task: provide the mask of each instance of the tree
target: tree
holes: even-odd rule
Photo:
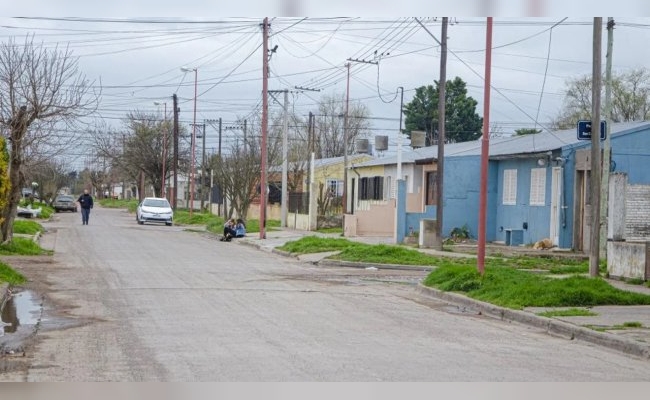
[[[91,174],[93,187],[97,184],[100,188],[113,182],[117,170],[131,182],[140,182],[140,173],[144,174],[145,182],[153,187],[154,195],[165,197],[160,192],[162,185],[163,157],[165,153],[165,179],[171,176],[173,161],[173,139],[171,121],[167,120],[161,120],[157,115],[140,112],[136,110],[127,114],[122,133],[104,127],[97,129],[94,133],[95,148],[97,153],[97,157],[102,160],[101,173]],[[181,171],[189,171],[190,144],[179,150],[179,165]],[[181,128],[180,136],[187,137],[186,129]]]
[[[13,237],[13,224],[25,179],[24,166],[30,148],[40,141],[47,140],[43,146],[54,147],[62,137],[53,134],[60,125],[70,125],[80,118],[92,114],[99,97],[92,92],[91,83],[78,71],[78,59],[74,57],[69,49],[50,48],[42,44],[35,44],[29,36],[22,45],[10,39],[0,45],[0,91],[2,98],[0,105],[0,124],[7,131],[11,146],[10,155],[9,179],[11,184],[7,197],[7,202],[2,211],[3,220],[0,227],[3,242],[11,242]],[[69,146],[71,137],[65,140]]]
[[[641,121],[650,118],[650,71],[643,67],[624,73],[612,73],[612,118],[613,122]],[[587,120],[591,119],[592,79],[591,75],[585,75],[567,80],[563,108],[551,125],[557,129],[565,129],[574,128],[579,120]],[[600,91],[604,90],[606,81],[603,77],[603,86]],[[603,110],[600,111],[604,114],[605,105],[602,101]]]
[[[519,128],[521,129],[516,129],[515,132],[516,135],[521,136],[532,134],[536,134],[542,132],[542,130],[540,130],[532,128]]]
[[[466,84],[461,78],[457,77],[452,81],[447,81],[446,85],[445,108],[445,133],[446,141],[451,143],[475,140],[481,136],[482,120],[476,112],[477,101],[470,96],[467,96]],[[404,105],[405,125],[405,132],[409,138],[412,131],[424,131],[426,135],[426,146],[433,144],[438,134],[438,116],[439,82],[435,80],[435,87],[431,85],[423,86],[416,89],[416,93],[412,101]]]
[[[339,157],[344,155],[345,129],[344,119],[346,102],[344,94],[323,95],[318,105],[318,115],[316,115],[315,130],[317,139],[314,144],[316,158],[324,158]],[[366,106],[360,102],[353,102],[349,105],[348,114],[348,153],[353,154],[357,138],[364,138],[370,135],[370,125],[367,119],[370,114]]]

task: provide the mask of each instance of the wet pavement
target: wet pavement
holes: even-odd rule
[[[479,313],[510,321],[527,324],[545,329],[549,334],[586,341],[650,360],[650,306],[600,306],[588,308],[594,315],[590,316],[572,316],[544,317],[537,314],[547,311],[555,311],[577,307],[555,308],[551,309],[532,307],[521,310],[511,310],[474,300],[460,294],[444,292],[419,285],[417,290],[421,293]],[[262,250],[279,253],[288,256],[293,256],[274,249],[290,241],[297,240],[305,236],[314,236],[340,238],[341,234],[326,234],[286,229],[266,232],[266,238],[261,239],[253,234],[243,239],[236,239],[242,244],[252,245]],[[399,268],[410,269],[419,268],[412,266],[392,266],[362,263],[343,262],[326,259],[336,252],[321,253],[297,256],[301,261],[324,266],[336,266],[364,268],[395,269]],[[611,285],[623,290],[650,295],[650,288],[643,285],[636,285],[617,280],[607,279]],[[346,239],[369,244],[393,244],[392,237],[347,237]],[[476,257],[466,252],[453,252],[414,248],[427,254],[443,257]],[[527,255],[531,255],[529,249],[525,249]],[[572,253],[566,256],[576,258]]]

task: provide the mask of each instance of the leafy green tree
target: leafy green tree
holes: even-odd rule
[[[482,124],[483,120],[476,112],[477,101],[467,94],[466,84],[461,78],[457,77],[455,79],[446,83],[445,126],[445,132],[446,142],[454,143],[475,140],[481,136]],[[439,82],[435,80],[435,87],[431,85],[423,86],[416,89],[416,93],[412,101],[406,104],[403,111],[405,116],[405,133],[410,137],[411,131],[426,131],[426,145],[431,145],[438,134],[438,112]]]

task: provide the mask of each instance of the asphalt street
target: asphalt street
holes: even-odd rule
[[[234,242],[220,242],[211,236],[187,231],[181,226],[137,225],[134,216],[124,211],[95,207],[88,226],[82,224],[79,214],[59,214],[49,223],[41,244],[55,250],[53,262],[32,278],[34,288],[44,292],[43,318],[33,346],[27,349],[28,369],[0,374],[2,380],[39,381],[646,381],[650,375],[650,362],[584,342],[554,337],[536,328],[469,313],[419,293],[415,288],[427,272],[374,270],[318,266]]]

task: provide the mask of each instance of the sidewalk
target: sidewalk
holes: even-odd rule
[[[475,300],[461,294],[446,292],[420,285],[416,288],[421,294],[435,298],[483,315],[489,315],[503,320],[521,323],[541,329],[552,335],[585,341],[650,360],[650,306],[600,306],[589,308],[596,316],[565,317],[543,317],[536,314],[552,309],[530,307],[523,310],[514,310]],[[326,234],[287,229],[266,232],[266,239],[260,239],[257,233],[238,240],[242,243],[254,246],[261,250],[290,256],[292,255],[274,249],[290,241],[297,240],[305,236],[312,236],[340,238],[341,234]],[[429,267],[421,267],[344,262],[326,259],[334,252],[298,256],[298,260],[315,264],[361,268],[371,267],[387,269],[412,269],[429,270]],[[621,289],[650,295],[650,288],[642,285],[634,285],[615,280],[607,280],[611,285]],[[392,237],[348,237],[349,240],[370,244],[393,244]],[[438,257],[476,257],[471,254],[413,248],[419,251]]]

